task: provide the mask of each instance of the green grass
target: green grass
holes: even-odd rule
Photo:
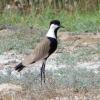
[[[53,19],[59,19],[61,22],[65,27],[64,31],[65,29],[65,31],[68,30],[68,31],[81,32],[89,31],[90,32],[97,32],[99,31],[100,33],[100,13],[96,12],[87,12],[83,14],[84,13],[77,12],[73,14],[72,15],[63,10],[64,11],[57,12],[53,10],[48,8],[49,9],[44,10],[41,14],[36,15],[34,10],[33,13],[29,15],[21,15],[17,13],[11,13],[13,12],[7,13],[7,12],[2,15],[0,15],[0,24],[9,24],[16,25],[27,26],[31,26],[40,27],[44,29],[47,29],[48,27],[49,22]]]

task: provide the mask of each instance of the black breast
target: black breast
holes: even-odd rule
[[[50,45],[49,55],[51,55],[57,48],[57,40],[54,38],[48,37],[48,38],[50,41],[51,42]]]

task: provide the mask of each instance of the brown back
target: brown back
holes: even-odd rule
[[[48,54],[50,47],[50,43],[49,39],[45,37],[36,47],[32,53],[24,58],[23,63],[22,61],[23,65],[25,65],[26,66],[35,62],[48,56]]]

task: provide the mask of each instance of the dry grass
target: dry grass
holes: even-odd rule
[[[16,10],[16,9],[20,12],[22,13],[25,12],[29,14],[30,11],[31,13],[31,10],[33,7],[36,12],[36,14],[40,14],[44,9],[49,7],[55,9],[57,11],[64,9],[69,12],[72,13],[78,11],[76,10],[85,11],[93,11],[91,10],[95,11],[95,10],[99,11],[100,9],[100,1],[98,0],[83,0],[85,1],[81,0],[66,0],[68,1],[64,0],[46,0],[48,1],[44,0],[19,0],[21,1],[17,0],[18,1],[14,0],[8,0],[10,1],[6,0],[8,1],[4,0],[1,0],[0,3],[1,6],[0,7],[1,10],[5,8],[6,6],[6,4],[10,4],[12,6],[11,8]]]
[[[78,100],[76,99],[81,100],[99,100],[100,98],[100,91],[96,90],[91,90],[90,92],[86,92],[82,91],[81,92],[75,91],[72,89],[67,89],[69,88],[63,89],[58,89],[52,90],[48,90],[48,87],[47,89],[43,90],[45,89],[37,90],[31,90],[33,91],[28,90],[24,90],[19,92],[15,91],[9,91],[4,93],[0,93],[0,100]]]

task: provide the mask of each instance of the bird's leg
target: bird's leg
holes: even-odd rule
[[[45,82],[45,62],[43,68],[43,72],[44,84]]]
[[[44,84],[45,82],[45,66],[46,60],[44,60],[41,68],[41,86],[42,84],[42,80],[44,77]]]
[[[42,75],[43,71],[43,65],[42,63],[41,72],[41,87],[42,85],[42,79],[43,73]]]

